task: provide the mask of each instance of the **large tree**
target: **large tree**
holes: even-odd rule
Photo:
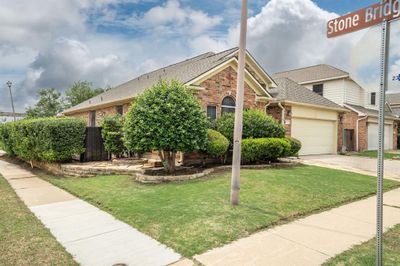
[[[130,151],[143,152],[158,151],[167,173],[173,173],[175,170],[175,158],[177,152],[184,152],[204,149],[207,141],[207,119],[205,114],[197,100],[182,83],[175,81],[169,83],[165,81],[160,81],[152,87],[147,90],[135,100],[125,119],[124,130],[123,129],[125,145]]]
[[[91,83],[87,81],[76,81],[71,87],[66,90],[66,95],[65,100],[66,98],[66,103],[69,107],[74,106],[99,94],[104,92],[104,89],[100,88],[93,88]]]
[[[38,90],[38,94],[39,98],[38,102],[32,107],[29,107],[26,109],[27,117],[48,117],[55,116],[63,110],[65,106],[61,97],[61,93],[53,88],[44,88]]]

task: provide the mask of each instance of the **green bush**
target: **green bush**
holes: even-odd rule
[[[118,157],[123,153],[125,149],[122,138],[123,136],[123,117],[119,115],[112,117],[106,117],[102,120],[101,125],[102,128],[101,132],[104,144],[105,150],[110,153],[115,155]]]
[[[207,136],[208,137],[206,150],[205,153],[210,156],[215,157],[220,157],[224,155],[227,151],[229,147],[229,141],[227,138],[217,131],[210,129],[208,129]]]
[[[12,123],[2,123],[4,124],[0,124],[0,148],[8,154],[13,156],[14,155],[15,155],[13,151],[13,143],[9,133],[11,130]]]
[[[166,172],[171,173],[175,172],[175,156],[177,152],[199,151],[204,150],[207,138],[207,120],[205,112],[202,109],[197,100],[185,85],[177,81],[167,82],[161,81],[144,91],[140,96],[136,98],[125,118],[124,129],[124,142],[129,151],[142,152],[158,151],[165,168]]]
[[[242,158],[242,162],[249,163],[259,162],[266,161],[273,161],[278,158],[285,157],[289,153],[291,148],[289,143],[286,139],[282,138],[256,138],[258,139],[249,138],[242,141],[241,154]]]
[[[302,145],[302,143],[297,139],[292,137],[288,137],[286,138],[289,143],[291,147],[290,151],[289,152],[286,157],[297,156],[300,149],[301,149]]]
[[[29,119],[6,123],[7,124],[1,126],[0,141],[3,148],[9,153],[27,161],[34,161],[61,162],[71,160],[72,155],[84,152],[85,124],[82,120],[67,118],[41,118],[39,119]]]
[[[250,138],[283,138],[285,134],[285,130],[283,126],[272,118],[263,112],[258,110],[246,110],[243,114],[243,139]],[[234,112],[225,114],[215,122],[215,127],[217,131],[218,131],[230,140],[231,144],[233,143],[234,119]]]

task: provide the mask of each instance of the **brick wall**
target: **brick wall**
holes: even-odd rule
[[[102,119],[106,116],[115,116],[117,113],[117,105],[105,108],[95,109],[96,113],[96,126],[100,126]],[[88,126],[90,123],[90,111],[83,111],[85,112],[76,113],[69,116],[71,116],[83,119],[86,123]],[[130,103],[122,104],[123,108],[123,116],[127,113],[129,109],[131,104]]]
[[[231,96],[234,98],[236,97],[237,77],[236,71],[232,67],[228,67],[222,71],[202,82],[200,86],[205,89],[195,92],[195,94],[198,99],[200,104],[205,111],[208,105],[212,105],[217,107],[217,117],[221,116],[221,104],[223,99],[227,96]],[[256,102],[256,93],[245,83],[244,98],[244,109],[254,109],[265,110],[265,103]]]
[[[266,108],[266,110],[267,114],[273,117],[277,122],[282,123],[282,109],[277,105],[271,105]],[[292,122],[291,111],[291,106],[285,106],[284,104],[285,114],[285,118],[284,125],[286,132],[286,136],[291,136],[291,126]]]
[[[338,127],[338,152],[342,151],[343,139],[343,133],[344,129],[350,129],[354,130],[354,134],[357,134],[357,120],[360,118],[357,113],[356,113],[352,111],[350,112],[342,113],[340,114],[341,118],[341,123],[339,120]],[[368,146],[368,138],[367,119],[362,119],[364,120],[359,121],[358,140],[359,145],[358,148],[359,151],[367,150]],[[357,145],[357,139],[355,135],[354,137],[354,149],[356,149]]]

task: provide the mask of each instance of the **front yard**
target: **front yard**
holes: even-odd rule
[[[279,223],[283,223],[302,216],[371,195],[375,192],[375,178],[353,173],[330,169],[308,166],[300,166],[295,168],[254,170],[242,170],[241,179],[241,204],[237,207],[233,207],[229,204],[230,184],[230,172],[217,173],[209,178],[180,183],[173,183],[158,185],[145,185],[134,182],[134,178],[130,176],[101,176],[93,178],[59,178],[48,176],[42,176],[48,181],[111,213],[117,218],[130,224],[134,227],[173,248],[183,255],[189,257],[206,251],[257,231]],[[385,180],[385,190],[398,187],[399,183]]]
[[[326,262],[323,266],[346,265],[375,265],[375,243],[376,239],[375,238],[362,244],[356,246],[351,249],[340,254]],[[383,243],[383,255],[384,265],[391,265],[395,266],[400,264],[400,224],[389,230],[384,234]]]
[[[77,265],[72,258],[44,226],[29,210],[17,196],[4,178],[0,175],[0,265]]]
[[[364,152],[359,152],[351,154],[351,155],[365,157],[373,158],[377,158],[377,151],[362,151]],[[387,159],[393,159],[395,157],[400,157],[400,152],[399,154],[386,152],[384,154],[384,158]]]

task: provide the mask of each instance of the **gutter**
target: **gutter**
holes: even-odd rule
[[[356,126],[356,150],[358,153],[359,149],[359,122],[368,118],[368,115],[365,116],[361,118],[357,119]]]

